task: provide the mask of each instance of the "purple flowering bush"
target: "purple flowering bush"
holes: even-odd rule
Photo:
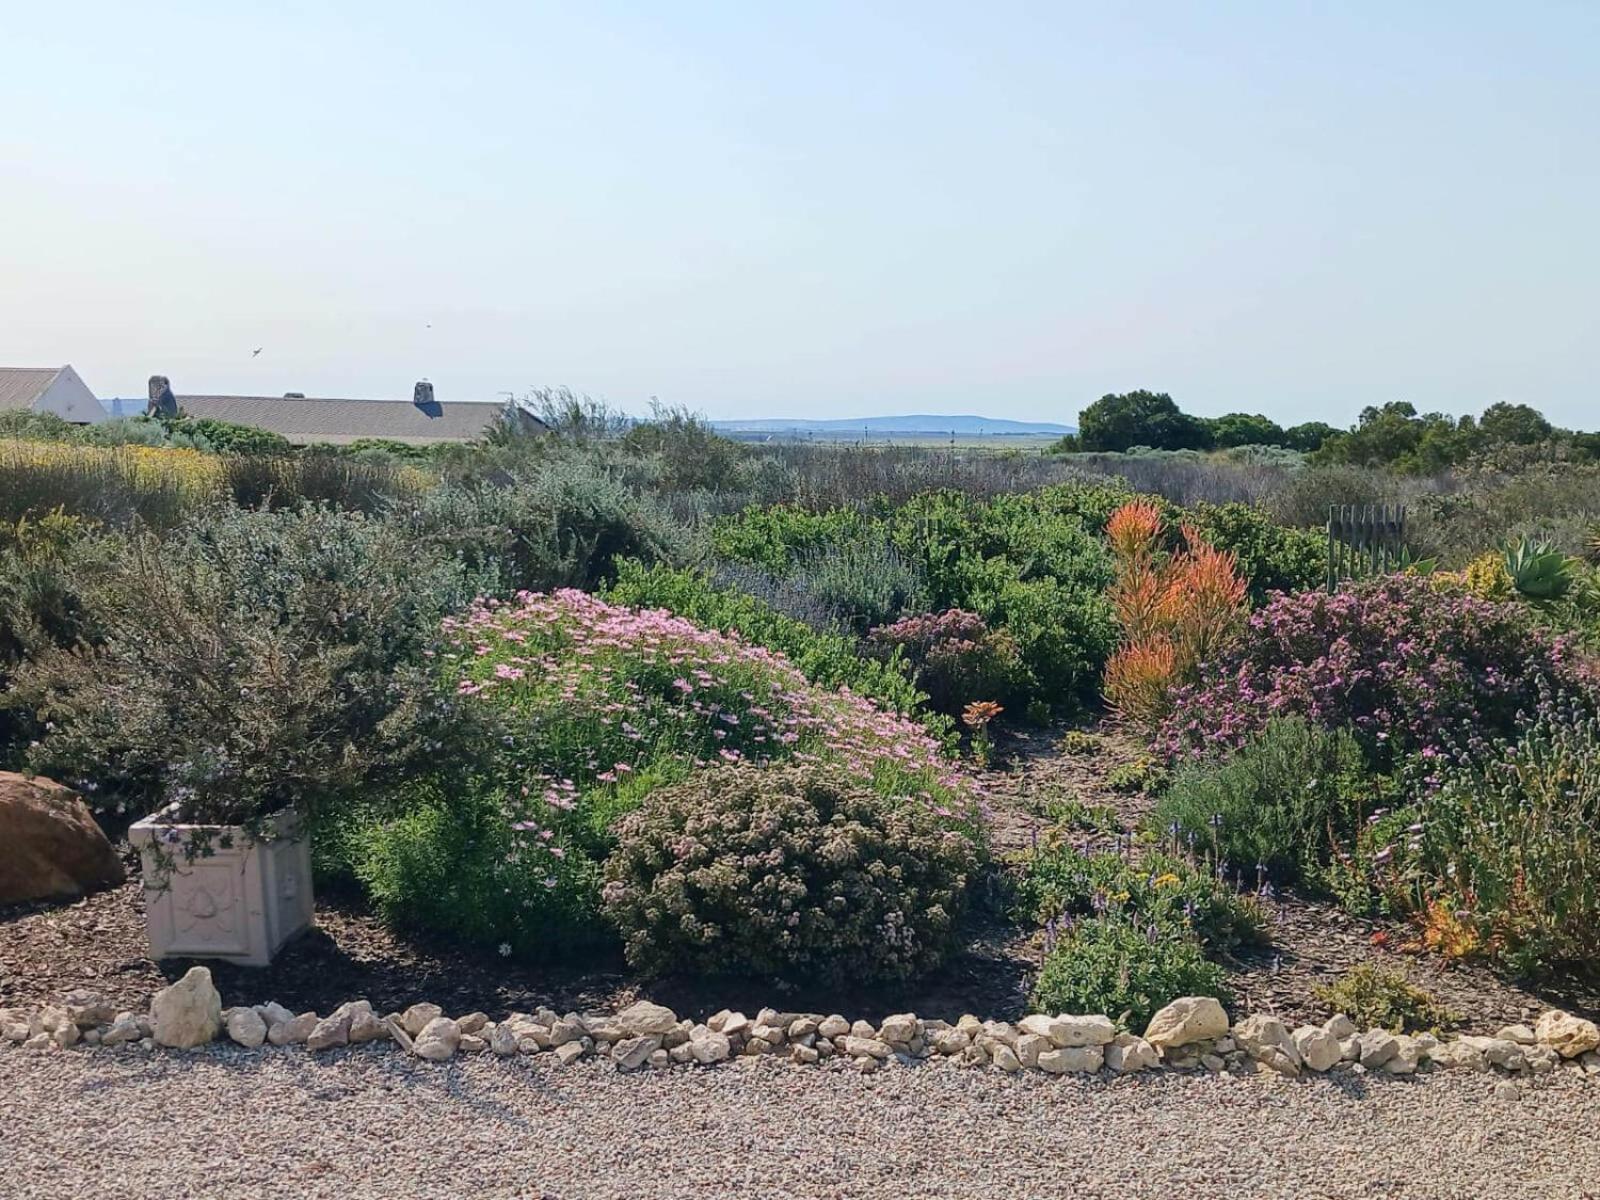
[[[1357,585],[1332,595],[1319,591],[1278,595],[1251,616],[1242,636],[1202,667],[1200,682],[1175,693],[1174,712],[1158,733],[1157,748],[1173,760],[1240,746],[1275,717],[1297,715],[1326,728],[1349,727],[1373,765],[1388,768],[1413,753],[1429,760],[1449,756],[1453,738],[1468,728],[1489,739],[1514,733],[1520,713],[1532,711],[1543,692],[1580,696],[1592,704],[1594,673],[1568,642],[1538,629],[1523,607],[1486,601],[1414,576],[1396,575]]]
[[[520,593],[512,602],[484,599],[448,622],[438,655],[448,691],[501,733],[494,760],[449,795],[422,795],[407,818],[382,824],[369,834],[362,875],[386,912],[397,921],[429,928],[474,930],[476,939],[534,955],[591,938],[599,920],[599,866],[615,846],[615,824],[654,791],[712,766],[786,764],[840,769],[877,797],[933,830],[952,832],[976,848],[983,840],[978,787],[922,727],[843,688],[828,690],[813,684],[783,655],[659,610],[626,608],[573,589],[547,593]],[[440,808],[471,837],[441,839]]]

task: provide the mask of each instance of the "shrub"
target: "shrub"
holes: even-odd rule
[[[419,666],[443,611],[466,600],[472,586],[455,565],[421,553],[400,527],[354,514],[310,507],[295,513],[211,511],[167,539],[137,533],[85,587],[79,602],[94,616],[88,643],[33,653],[16,673],[16,697],[54,726],[32,755],[33,766],[93,791],[98,802],[142,813],[173,801],[190,817],[246,824],[282,806],[309,812],[361,794],[441,757],[441,733],[458,723],[447,707],[423,705]]]
[[[925,602],[925,582],[917,562],[902,555],[887,539],[881,530],[874,529],[804,553],[792,569],[804,582],[805,588],[843,625],[862,636],[872,627],[898,619],[902,614],[920,609]]]
[[[1225,761],[1202,760],[1181,765],[1153,811],[1149,822],[1165,839],[1206,856],[1224,873],[1265,871],[1273,880],[1316,879],[1320,868],[1342,849],[1376,806],[1360,747],[1346,730],[1326,731],[1294,717],[1271,719],[1261,732]]]
[[[1513,744],[1478,745],[1463,764],[1447,772],[1437,790],[1422,800],[1423,861],[1432,881],[1432,891],[1478,935],[1475,940],[1525,974],[1540,974],[1561,967],[1592,967],[1596,933],[1600,928],[1600,722],[1583,710],[1549,704]]]
[[[1453,1024],[1459,1019],[1425,990],[1411,983],[1403,973],[1370,964],[1361,964],[1352,968],[1335,983],[1314,988],[1316,997],[1336,1012],[1345,1014],[1362,1028],[1384,1028],[1396,1033],[1434,1031]]]
[[[954,716],[973,701],[1010,696],[1023,670],[1016,645],[1007,633],[990,631],[979,615],[959,610],[948,610],[942,613],[913,616],[872,631],[869,640],[880,652],[903,656],[935,709]]]
[[[158,449],[139,446],[104,447],[41,441],[0,441],[0,521],[13,523],[24,517],[40,518],[54,510],[111,524],[125,524],[136,518],[155,528],[170,528],[199,508],[223,496],[223,468],[221,459],[191,449]]]
[[[1446,731],[1471,727],[1490,739],[1514,732],[1521,712],[1532,711],[1543,691],[1579,696],[1592,705],[1592,675],[1564,640],[1541,633],[1523,607],[1483,601],[1413,576],[1387,576],[1333,593],[1314,592],[1276,597],[1251,617],[1242,636],[1203,666],[1199,684],[1180,690],[1157,744],[1173,758],[1238,746],[1276,715],[1299,715],[1325,728],[1350,727],[1373,766],[1384,767],[1415,751],[1427,760],[1448,753]]]
[[[495,591],[568,587],[592,588],[614,576],[614,560],[625,556],[648,562],[680,562],[688,557],[685,532],[660,509],[601,468],[581,461],[561,460],[497,486],[482,481],[449,484],[422,496],[409,518],[418,538],[462,559],[474,572],[496,578]]]
[[[674,569],[662,563],[651,566],[627,558],[617,563],[617,579],[604,593],[610,602],[640,608],[662,608],[702,625],[784,654],[813,682],[827,688],[845,687],[903,715],[915,715],[926,698],[906,675],[904,656],[891,652],[885,660],[861,655],[856,640],[842,633],[817,630],[764,604],[761,600],[733,587],[717,587],[705,573],[692,569]]]
[[[1170,710],[1170,694],[1177,685],[1192,682],[1201,664],[1231,638],[1242,620],[1245,586],[1232,557],[1207,546],[1192,527],[1183,528],[1185,548],[1169,555],[1160,550],[1164,522],[1154,505],[1134,501],[1118,509],[1108,521],[1107,532],[1118,573],[1109,594],[1123,634],[1123,643],[1106,663],[1105,698],[1124,716],[1145,724],[1154,724]]]
[[[978,855],[966,834],[940,824],[923,808],[889,802],[841,773],[809,767],[735,768],[712,771],[654,792],[618,826],[618,846],[605,865],[604,908],[621,933],[629,963],[642,971],[747,974],[795,982],[841,983],[908,979],[936,967],[948,952]]]
[[[1206,960],[1197,942],[1178,929],[1121,915],[1105,915],[1075,921],[1058,936],[1047,954],[1029,1000],[1033,1010],[1054,1013],[1107,1014],[1129,1029],[1143,1029],[1157,1010],[1181,996],[1208,995],[1228,1003],[1222,968]]]
[[[380,915],[392,923],[530,959],[548,959],[608,940],[609,929],[599,914],[600,865],[574,839],[525,828],[517,817],[523,803],[519,789],[507,789],[485,779],[454,780],[447,790],[435,781],[414,785],[404,794],[402,815],[393,820],[367,823],[355,836],[355,871]]]
[[[1023,918],[1045,924],[1048,937],[1075,920],[1111,914],[1189,934],[1209,953],[1224,953],[1261,939],[1264,920],[1258,902],[1235,891],[1213,871],[1201,867],[1190,857],[1152,851],[1135,864],[1125,852],[1087,853],[1062,845],[1040,847],[1024,861],[1016,883],[1016,905]]]
[[[1280,525],[1258,506],[1236,502],[1219,505],[1199,503],[1188,512],[1188,520],[1208,544],[1233,555],[1238,571],[1248,583],[1251,601],[1260,604],[1274,591],[1299,591],[1319,586],[1325,578],[1327,562],[1326,536],[1323,532]]]

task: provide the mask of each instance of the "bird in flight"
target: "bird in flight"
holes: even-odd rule
[[[259,356],[263,348],[259,347],[252,351],[251,357],[253,358]]]

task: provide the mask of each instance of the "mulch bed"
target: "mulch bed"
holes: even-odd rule
[[[385,927],[357,896],[319,893],[316,928],[284,948],[270,967],[257,969],[208,962],[226,1003],[277,1001],[296,1011],[327,1012],[346,1000],[365,997],[383,1012],[427,999],[452,1012],[529,1010],[545,1004],[559,1011],[608,1011],[644,996],[701,1020],[724,1006],[753,1013],[768,1005],[794,1011],[837,1012],[871,1020],[902,1011],[952,1020],[966,1013],[1011,1020],[1022,1015],[1039,958],[1038,931],[1019,928],[1005,918],[998,878],[981,882],[962,951],[936,974],[904,986],[783,989],[769,982],[698,977],[641,982],[616,955],[574,967],[524,963],[443,939],[403,936]],[[1275,1013],[1293,1021],[1323,1020],[1332,1013],[1314,995],[1315,986],[1332,982],[1360,962],[1399,968],[1460,1016],[1461,1031],[1487,1033],[1553,1006],[1600,1018],[1600,991],[1575,986],[1538,991],[1512,984],[1489,970],[1391,950],[1411,937],[1405,926],[1359,919],[1332,905],[1291,897],[1272,903],[1271,945],[1253,948],[1225,967],[1237,1011]],[[140,885],[134,882],[72,903],[0,908],[0,1007],[44,1003],[78,987],[93,989],[120,1007],[143,1010],[152,994],[195,964],[187,960],[152,961],[148,956]],[[1024,850],[1054,825],[1047,812],[1052,798],[1109,806],[1124,829],[1134,828],[1149,805],[1142,797],[1111,793],[1102,780],[1110,767],[1139,757],[1136,743],[1103,726],[1101,747],[1093,756],[1071,757],[1056,751],[1061,730],[1012,733],[1001,742],[1001,764],[988,774],[998,855]],[[129,856],[130,878],[137,879],[137,863]]]

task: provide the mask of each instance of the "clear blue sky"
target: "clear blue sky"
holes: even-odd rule
[[[1503,399],[1531,401],[1565,424],[1600,426],[1600,2],[1478,2],[778,3],[168,3],[9,5],[0,29],[0,364],[74,363],[99,395],[141,395],[150,372],[170,374],[177,390],[404,396],[426,375],[446,400],[562,383],[637,410],[653,395],[719,416],[863,416],[926,410],[1067,421],[1099,393],[1149,386],[1204,414],[1239,409],[1347,423],[1363,405],[1396,398],[1460,413]]]

